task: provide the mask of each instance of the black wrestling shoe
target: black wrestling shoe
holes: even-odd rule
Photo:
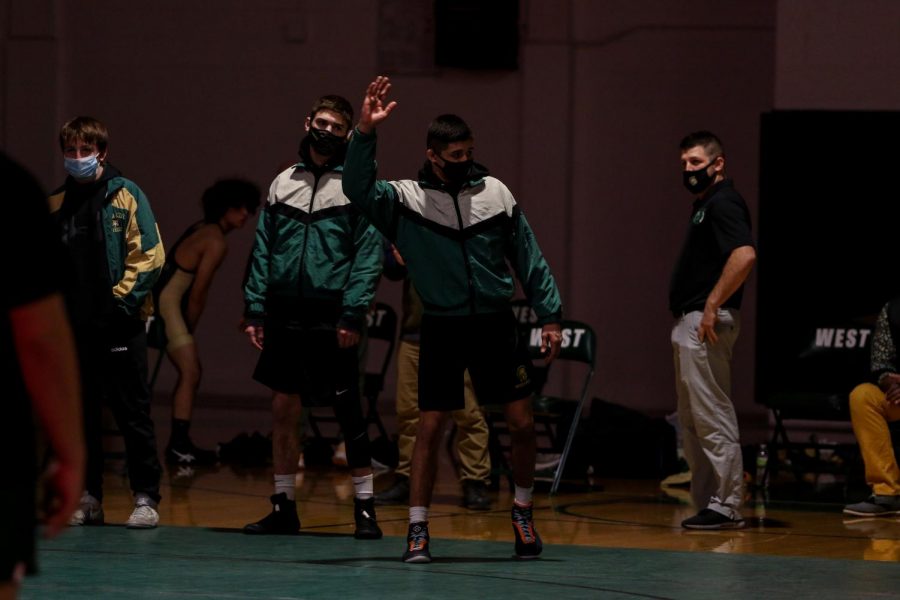
[[[732,518],[711,509],[706,508],[701,510],[698,514],[682,521],[681,526],[688,529],[710,530],[737,529],[745,527],[745,521],[741,518]]]
[[[515,536],[515,554],[518,559],[533,559],[538,557],[542,551],[542,541],[534,526],[532,511],[532,505],[525,507],[514,504],[511,512],[512,520],[512,524]]]
[[[273,505],[273,511],[261,520],[244,526],[243,530],[244,534],[263,535],[295,535],[299,533],[300,521],[297,512],[296,501],[288,499],[285,493],[271,495],[270,500]]]
[[[402,558],[403,562],[410,563],[430,563],[432,560],[429,547],[429,541],[428,522],[416,522],[409,525],[407,540],[407,547]]]
[[[376,521],[375,505],[374,498],[371,497],[365,500],[354,498],[354,511],[355,527],[354,538],[359,539],[381,539],[383,534]]]

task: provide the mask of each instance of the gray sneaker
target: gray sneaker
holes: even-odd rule
[[[900,515],[900,496],[896,495],[876,495],[874,494],[864,501],[846,506],[842,513],[862,517],[876,517]]]
[[[80,499],[79,506],[70,518],[69,526],[101,525],[104,523],[104,514],[102,506],[99,501],[91,495],[85,492]]]
[[[157,510],[157,505],[147,496],[143,494],[138,494],[136,498],[135,508],[126,523],[126,527],[132,529],[149,529],[157,527],[159,520],[159,514]]]

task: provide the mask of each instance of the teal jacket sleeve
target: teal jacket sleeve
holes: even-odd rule
[[[344,164],[342,180],[343,192],[353,204],[359,208],[369,221],[391,241],[395,241],[400,206],[399,197],[395,189],[386,180],[377,180],[377,167],[375,159],[376,147],[376,133],[365,134],[356,129],[349,143]]]
[[[530,304],[538,317],[538,324],[543,325],[562,321],[562,305],[558,287],[547,263],[539,247],[534,234],[521,210],[516,205],[513,210],[509,252],[509,258],[520,281]]]
[[[128,315],[145,317],[149,316],[153,287],[162,269],[165,259],[165,253],[155,217],[145,194],[135,183],[120,177],[110,181],[109,187],[117,190],[111,193],[112,199],[104,209],[104,223],[110,269],[113,280],[113,296],[119,308]],[[124,227],[114,225],[124,217]],[[114,251],[108,246],[118,246]],[[145,315],[143,307],[148,307]]]
[[[248,318],[262,318],[265,314],[265,305],[269,268],[269,236],[271,216],[267,205],[260,213],[256,229],[255,237],[247,267],[247,272],[244,287],[245,310],[243,315]]]
[[[338,325],[357,331],[361,330],[366,314],[373,302],[382,270],[383,260],[383,238],[366,219],[359,214],[355,228],[354,235],[355,256],[343,297],[343,311]]]

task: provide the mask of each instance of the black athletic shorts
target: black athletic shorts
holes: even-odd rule
[[[336,394],[351,393],[358,396],[359,382],[359,365],[358,350],[356,346],[340,350],[337,344],[336,317],[326,311],[318,315],[308,314],[302,318],[286,318],[270,317],[265,320],[263,348],[253,376],[255,380],[279,393],[300,394],[304,406],[332,406]]]
[[[479,404],[501,404],[527,397],[532,391],[531,363],[527,348],[519,336],[514,316],[509,312],[457,317],[448,317],[425,314],[422,319],[420,337],[419,388],[419,410],[451,411],[464,408],[464,372],[468,369]]]
[[[0,582],[8,582],[23,572],[28,575],[36,572],[35,546],[36,525],[35,510],[35,495],[34,486],[30,484],[17,484],[0,490]]]

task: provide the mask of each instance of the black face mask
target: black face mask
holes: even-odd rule
[[[712,166],[716,159],[713,159],[705,166],[697,170],[683,172],[683,184],[692,194],[700,194],[707,190],[715,178],[715,174],[711,175],[708,174],[709,167]]]
[[[310,128],[309,132],[310,144],[312,149],[323,156],[333,156],[339,152],[346,143],[346,139],[342,138],[324,130],[314,128]]]
[[[450,182],[458,185],[464,183],[467,179],[469,173],[473,164],[473,159],[460,162],[453,162],[445,160],[443,166],[440,167],[445,176]]]

